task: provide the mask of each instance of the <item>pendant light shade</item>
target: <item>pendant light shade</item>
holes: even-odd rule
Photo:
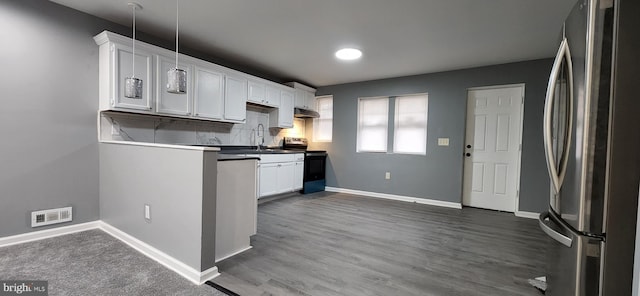
[[[135,56],[136,26],[136,19],[135,17],[137,9],[142,9],[141,5],[133,2],[129,2],[128,5],[132,8],[133,12],[133,30],[132,53],[132,72],[131,77],[125,78],[124,91],[124,96],[128,98],[137,99],[142,99],[143,81],[140,79],[135,77]]]
[[[178,35],[179,13],[179,0],[176,0],[176,57],[175,68],[170,69],[167,73],[167,92],[171,93],[180,94],[185,94],[187,90],[187,71],[178,68]]]

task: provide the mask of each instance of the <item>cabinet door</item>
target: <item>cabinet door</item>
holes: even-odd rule
[[[223,98],[224,75],[218,72],[196,67],[195,72],[195,82],[194,105],[194,115],[197,117],[215,119],[222,119],[224,105]]]
[[[246,118],[247,84],[247,80],[243,78],[227,75],[225,78],[225,91],[224,118],[231,121],[244,122]]]
[[[306,109],[312,110],[316,110],[315,97],[314,93],[309,92],[305,92],[305,96],[306,98],[305,100],[306,104]]]
[[[266,89],[266,96],[265,103],[270,106],[276,107],[280,106],[281,97],[279,89],[273,86],[267,86]]]
[[[287,162],[285,163],[278,163],[278,175],[277,179],[278,185],[278,193],[286,192],[290,192],[294,190],[294,171],[295,162]]]
[[[306,98],[305,94],[306,92],[302,90],[295,90],[295,97],[294,106],[300,108],[305,108],[306,102]]]
[[[254,81],[248,81],[248,94],[247,101],[259,104],[262,104],[266,103],[266,92],[265,85]]]
[[[192,109],[192,95],[193,90],[192,86],[193,78],[193,73],[192,66],[187,64],[181,63],[177,64],[179,68],[187,72],[187,90],[185,94],[176,94],[167,92],[166,88],[168,79],[167,76],[167,72],[171,69],[175,67],[175,60],[164,56],[158,56],[157,90],[157,97],[156,112],[161,113],[187,116],[191,115]]]
[[[286,91],[282,91],[281,93],[279,110],[278,114],[279,116],[278,121],[280,127],[287,128],[293,128],[294,108],[293,106],[294,102],[294,97],[293,93]]]
[[[294,172],[294,178],[293,183],[294,181],[293,188],[294,190],[298,190],[303,188],[303,182],[304,166],[304,162],[302,161],[297,161],[296,163],[295,161]]]
[[[270,164],[260,164],[259,175],[259,180],[260,184],[259,188],[260,194],[259,196],[262,197],[279,193],[278,190],[278,163],[272,163]]]
[[[136,50],[135,67],[135,77],[143,80],[143,89],[141,99],[127,98],[124,95],[125,78],[132,77],[133,63],[133,57],[132,48],[117,44],[113,44],[112,51],[113,55],[111,59],[113,70],[113,79],[110,102],[112,108],[137,110],[140,111],[152,111],[153,86],[154,84],[153,74],[153,54],[140,50]]]

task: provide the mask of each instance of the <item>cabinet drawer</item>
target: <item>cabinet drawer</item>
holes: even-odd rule
[[[263,163],[271,163],[290,162],[294,162],[295,160],[295,154],[261,154],[260,157],[260,162]]]

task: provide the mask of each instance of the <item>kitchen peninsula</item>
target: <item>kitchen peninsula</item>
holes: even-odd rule
[[[108,226],[105,230],[130,245],[196,283],[200,284],[218,275],[215,258],[217,167],[218,148],[117,141],[100,141],[100,218]]]

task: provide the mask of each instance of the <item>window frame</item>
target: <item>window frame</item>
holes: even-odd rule
[[[320,115],[320,118],[314,118],[312,125],[313,131],[312,142],[321,142],[328,143],[332,142],[333,134],[333,117],[334,119],[333,112],[334,108],[333,107],[333,95],[328,95],[324,96],[320,96],[315,98],[315,105],[316,109]],[[318,138],[320,126],[320,121],[323,120],[330,122],[329,139],[320,139]],[[323,100],[331,100],[331,118],[323,118],[323,114],[320,108],[320,102]]]
[[[380,96],[378,97],[364,97],[358,98],[357,105],[357,116],[356,145],[356,153],[388,153],[389,149],[388,145],[389,127],[389,105],[390,97],[384,96]],[[361,120],[363,115],[362,110],[363,106],[361,102],[367,100],[384,100],[386,103],[386,113],[385,111],[386,119],[385,124],[381,124],[381,128],[384,125],[384,149],[380,150],[364,150],[361,148],[362,140],[361,133],[362,129],[362,125]]]
[[[397,96],[394,97],[394,117],[393,136],[393,140],[392,153],[396,154],[425,156],[427,154],[428,134],[428,120],[429,100],[428,93],[420,93],[418,94],[412,94]],[[399,104],[402,99],[409,98],[413,97],[424,97],[425,110],[424,119],[424,126],[420,125],[420,128],[424,128],[424,143],[422,148],[423,150],[422,152],[398,151],[398,134],[400,122],[399,123],[400,115],[400,111]],[[416,124],[415,127],[419,127]]]

